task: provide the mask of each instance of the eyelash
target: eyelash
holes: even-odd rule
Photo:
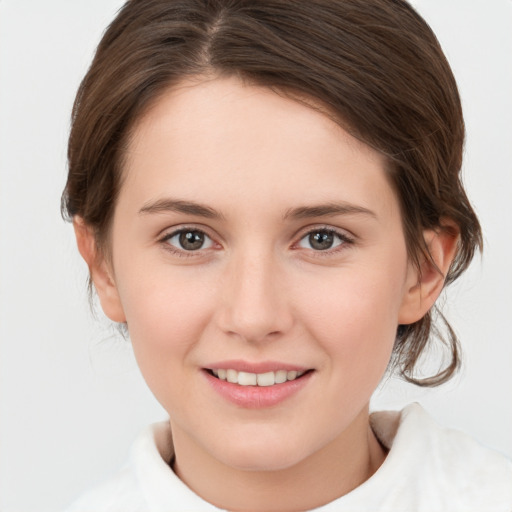
[[[164,235],[159,241],[167,251],[171,252],[174,255],[180,257],[194,257],[201,253],[203,249],[202,247],[196,250],[187,250],[176,247],[169,243],[170,240],[176,236],[185,233],[197,233],[202,235],[206,238],[210,240],[214,245],[215,243],[212,237],[202,229],[194,227],[190,227],[184,226],[171,232]]]
[[[355,239],[344,232],[339,231],[331,227],[324,226],[320,226],[309,229],[301,234],[299,240],[293,244],[292,249],[296,250],[300,248],[300,243],[305,239],[313,234],[322,233],[333,236],[338,239],[339,243],[332,248],[328,248],[324,250],[307,249],[316,257],[327,257],[343,250],[355,243]],[[164,235],[159,241],[166,250],[179,257],[196,257],[202,253],[205,249],[209,249],[210,247],[205,248],[200,248],[196,250],[188,250],[177,248],[168,242],[173,238],[184,233],[198,233],[210,240],[212,244],[217,244],[210,235],[200,228],[184,226]]]
[[[332,248],[330,248],[323,250],[319,250],[309,249],[311,255],[322,258],[336,255],[341,251],[343,251],[355,243],[355,239],[346,233],[329,226],[318,226],[309,229],[301,234],[299,240],[294,244],[293,249],[300,248],[299,244],[308,237],[313,234],[322,233],[333,236],[338,239],[339,243]]]

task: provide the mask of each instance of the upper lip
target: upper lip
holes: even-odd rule
[[[205,368],[210,369],[232,369],[241,372],[245,372],[259,374],[269,372],[275,372],[280,370],[304,372],[312,368],[299,365],[276,361],[251,362],[242,360],[227,360],[212,363],[207,365]]]

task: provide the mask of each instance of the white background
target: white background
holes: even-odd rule
[[[71,106],[75,92],[101,34],[122,2],[115,0],[0,0],[0,491],[0,508],[5,512],[47,512],[59,510],[84,489],[104,479],[123,463],[130,443],[142,426],[166,416],[145,386],[132,359],[128,343],[121,340],[101,317],[96,321],[89,312],[86,295],[86,271],[75,250],[71,226],[60,220],[59,201],[66,174],[65,152]],[[512,309],[512,61],[512,2],[508,0],[415,0],[414,4],[436,31],[455,72],[463,98],[468,132],[464,170],[466,185],[484,227],[486,247],[483,263],[477,261],[460,283],[447,293],[448,314],[461,338],[466,358],[463,372],[455,381],[437,390],[421,390],[392,380],[375,396],[374,408],[397,407],[417,399],[442,423],[464,429],[485,444],[512,456],[512,337],[509,327]]]

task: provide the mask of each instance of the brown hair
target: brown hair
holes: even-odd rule
[[[91,66],[81,84],[74,104],[68,150],[69,174],[62,201],[63,212],[70,218],[76,215],[95,230],[99,247],[104,249],[120,184],[123,156],[131,128],[146,110],[163,92],[187,77],[207,74],[236,76],[250,83],[267,87],[296,98],[310,98],[353,135],[387,157],[389,175],[400,203],[409,257],[419,267],[422,258],[430,258],[423,236],[423,229],[443,229],[443,219],[452,219],[460,231],[457,255],[446,277],[447,284],[456,279],[468,266],[476,249],[482,246],[480,226],[462,186],[460,175],[464,137],[464,125],[457,87],[450,68],[435,36],[424,20],[404,0],[128,0],[103,36]],[[406,380],[422,385],[437,385],[449,379],[460,365],[457,337],[440,312],[435,308],[417,323],[399,327],[392,362]],[[414,377],[415,365],[432,338],[439,338],[450,350],[450,362],[432,378],[420,379]],[[443,337],[431,318],[436,313],[448,329]]]

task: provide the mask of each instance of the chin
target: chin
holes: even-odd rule
[[[249,441],[246,439],[238,440],[233,440],[226,446],[222,447],[221,455],[217,457],[221,462],[235,469],[246,471],[262,472],[286,470],[298,464],[308,456],[304,443],[294,441],[289,436],[287,439],[279,438],[269,439],[263,436]],[[302,449],[298,450],[299,445]]]

